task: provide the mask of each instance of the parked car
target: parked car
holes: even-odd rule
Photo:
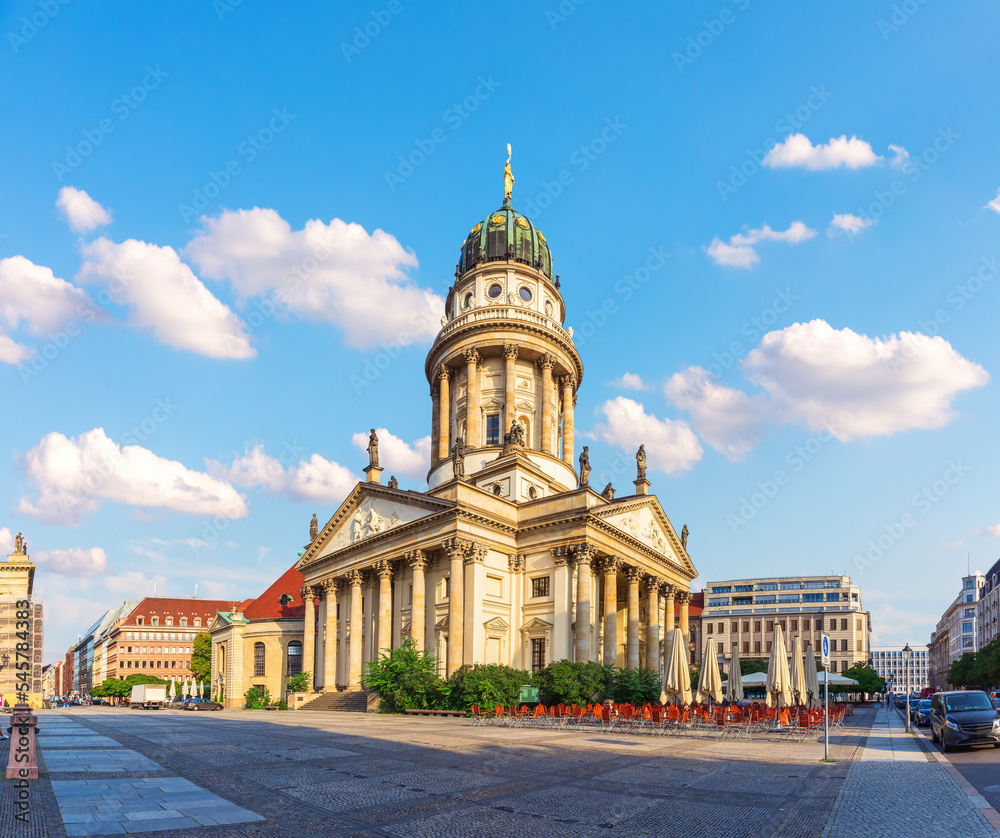
[[[931,699],[922,699],[914,706],[912,714],[912,721],[917,727],[930,724],[930,712],[932,701]]]
[[[940,742],[942,751],[946,752],[955,746],[990,744],[1000,748],[1000,718],[989,697],[985,692],[977,690],[936,693],[931,701],[930,722],[932,741]]]
[[[185,704],[184,709],[187,710],[197,711],[206,710],[223,710],[223,704],[216,702],[202,699],[200,700],[193,700]]]

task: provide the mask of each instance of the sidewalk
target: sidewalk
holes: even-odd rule
[[[988,821],[975,797],[988,806],[979,795],[971,796],[954,779],[955,769],[938,761],[936,755],[922,748],[916,736],[905,733],[904,722],[896,712],[889,713],[883,705],[877,712],[863,754],[851,766],[822,835],[826,838],[893,838],[900,835],[949,838],[957,834],[967,838],[996,838],[1000,834]]]

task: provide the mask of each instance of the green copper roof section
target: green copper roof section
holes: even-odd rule
[[[553,276],[551,253],[543,234],[535,228],[528,218],[513,209],[508,200],[501,207],[473,227],[461,249],[458,271],[460,275],[482,263],[511,260],[526,264],[541,271],[552,280]]]

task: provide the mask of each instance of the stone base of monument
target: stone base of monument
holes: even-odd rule
[[[38,769],[36,751],[36,742],[38,718],[32,713],[28,704],[20,702],[13,708],[10,718],[10,747],[6,779],[38,779]]]

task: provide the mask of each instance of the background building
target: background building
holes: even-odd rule
[[[987,572],[984,577],[984,582],[976,608],[977,634],[977,651],[1000,636],[1000,624],[997,619],[1000,614],[1000,559]]]
[[[962,578],[962,586],[960,592],[944,612],[931,636],[929,647],[930,670],[929,675],[930,686],[944,689],[951,686],[947,680],[950,665],[964,654],[978,652],[978,617],[977,608],[986,583],[985,575],[976,571]]]
[[[888,689],[897,692],[905,692],[907,683],[907,669],[901,647],[890,647],[878,646],[871,649],[871,664],[877,673],[886,680]],[[930,655],[929,646],[911,646],[911,654],[909,664],[909,689],[918,691],[930,686]]]
[[[35,563],[30,562],[26,543],[19,532],[15,540],[15,551],[0,562],[0,692],[10,704],[15,704],[15,694],[26,685],[29,702],[34,707],[40,707],[42,691],[43,605],[40,593],[35,591],[34,584]],[[18,678],[17,663],[30,662],[27,682]],[[23,645],[19,648],[20,643],[29,645],[26,653]],[[18,604],[28,604],[26,609]]]
[[[705,590],[705,607],[701,617],[704,636],[713,640],[718,654],[731,655],[731,643],[737,643],[742,659],[754,658],[767,659],[771,650],[775,626],[780,624],[789,651],[796,635],[802,638],[803,651],[810,642],[818,658],[822,633],[830,635],[830,668],[832,672],[842,672],[857,662],[868,662],[871,628],[869,613],[864,610],[860,590],[847,576],[757,578],[707,583]]]

